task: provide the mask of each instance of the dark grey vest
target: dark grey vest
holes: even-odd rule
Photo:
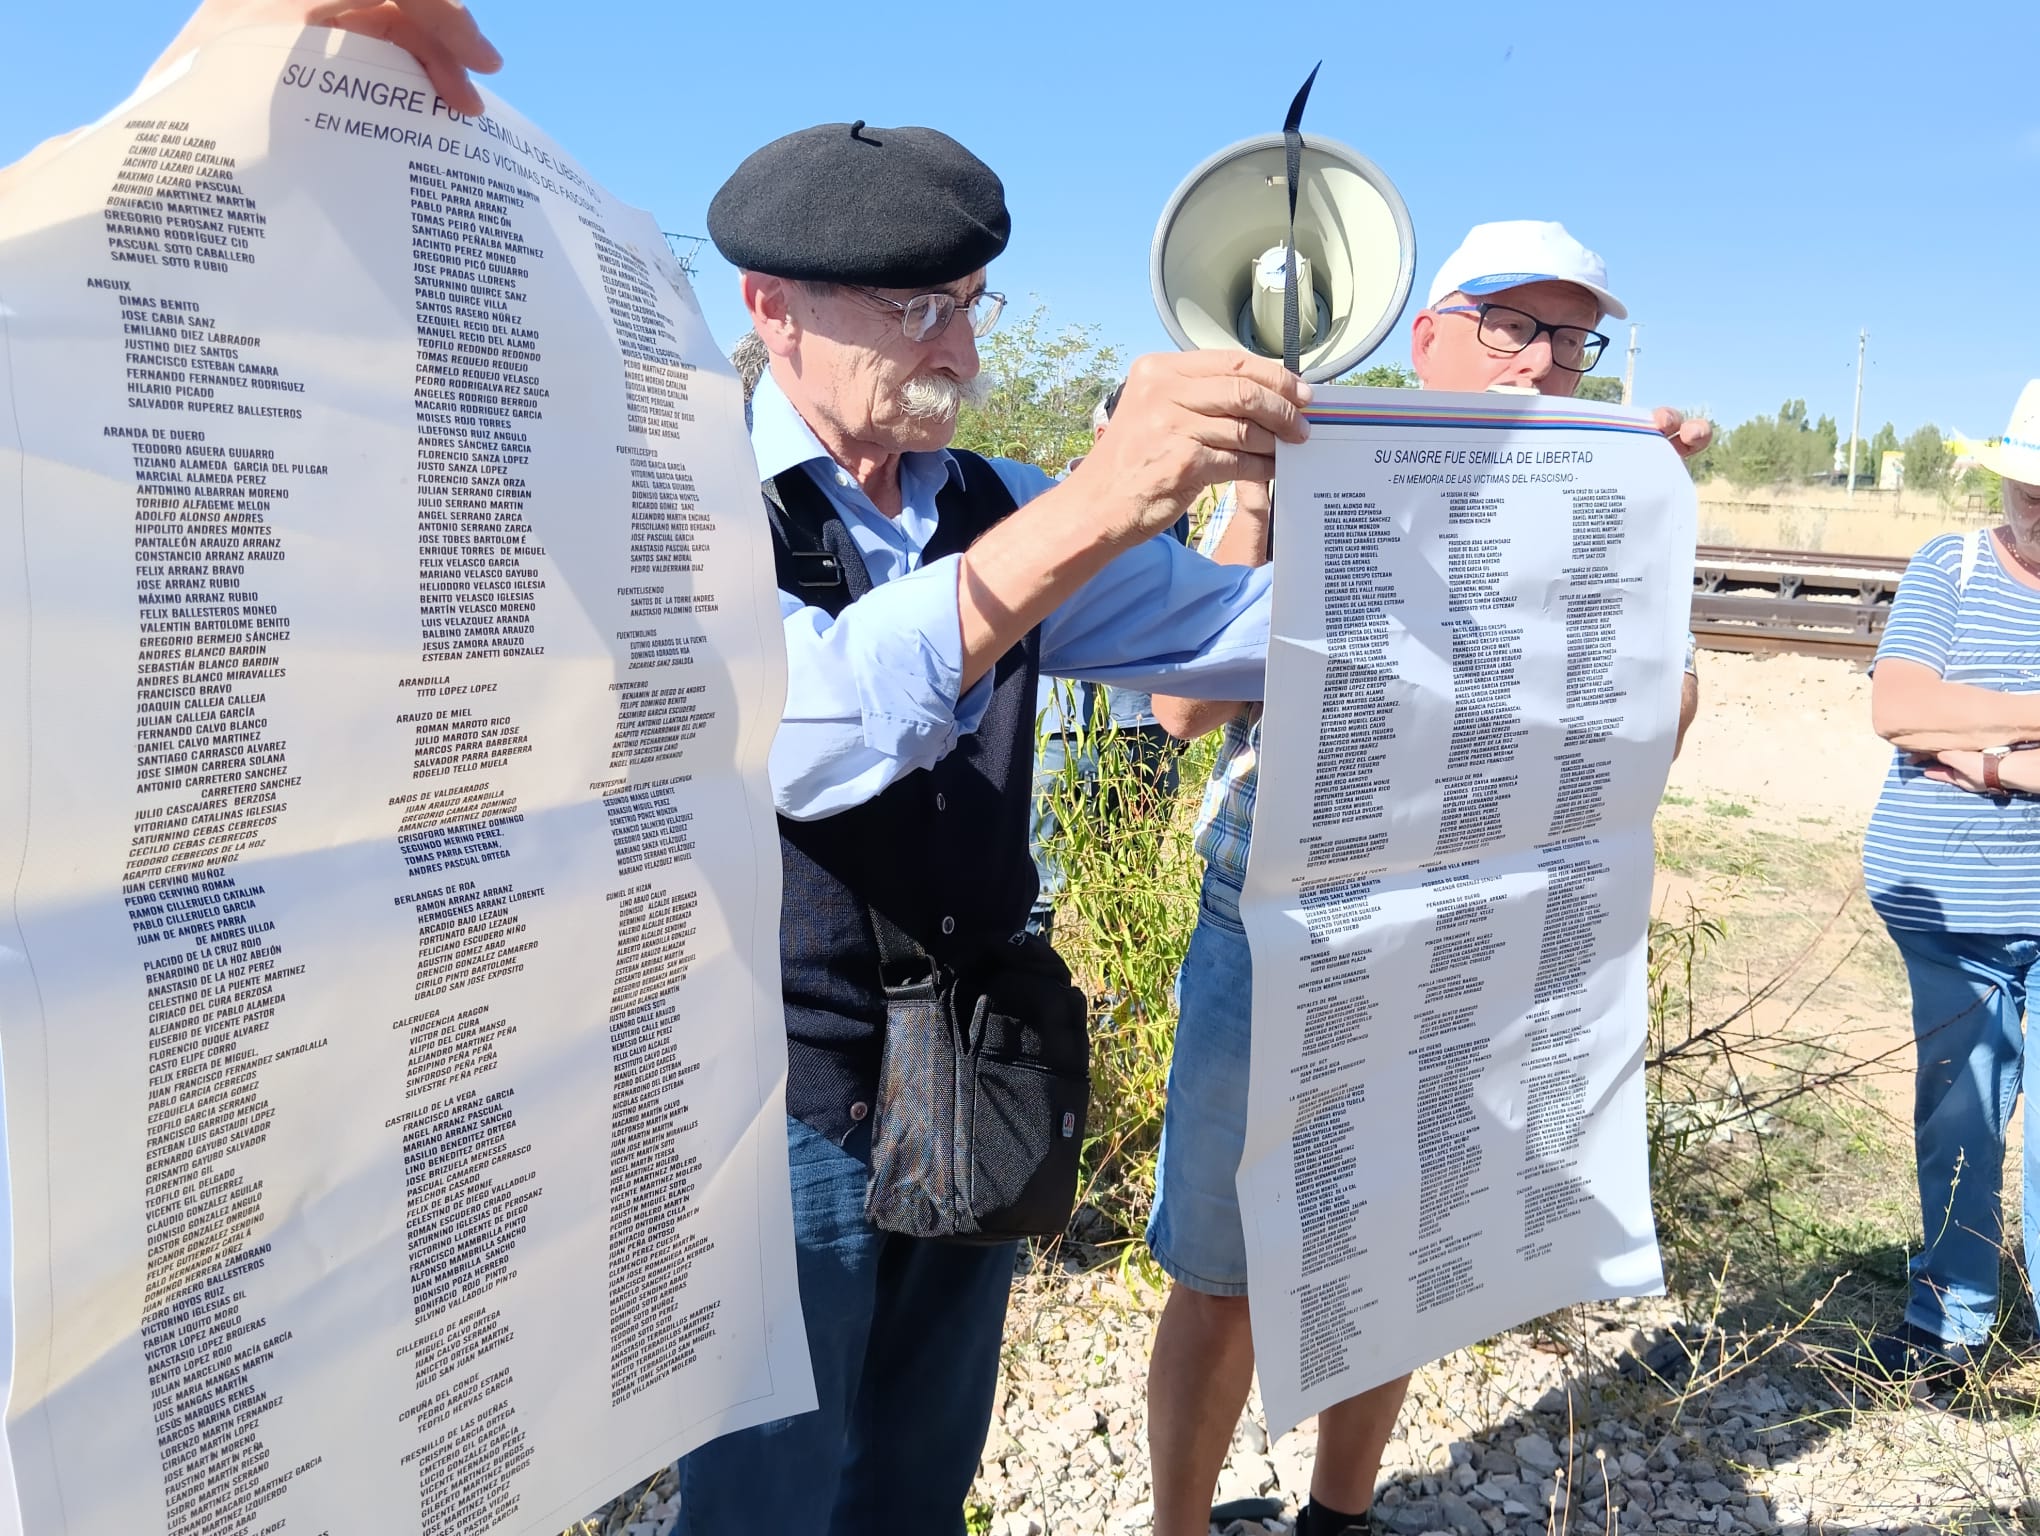
[[[869,1106],[876,1091],[886,1015],[871,908],[884,913],[937,960],[954,964],[1021,930],[1038,888],[1028,845],[1039,654],[1038,628],[1000,658],[993,673],[993,697],[979,727],[933,768],[912,772],[863,805],[814,821],[779,820],[784,874],[781,957],[788,1046],[788,1112],[839,1143],[857,1126],[852,1105]],[[767,498],[780,589],[835,616],[872,588],[862,557],[832,503],[798,466],[772,481],[779,505]],[[946,484],[937,501],[937,530],[923,556],[928,563],[961,552],[1015,508],[1011,494],[989,462],[957,450],[963,485]]]

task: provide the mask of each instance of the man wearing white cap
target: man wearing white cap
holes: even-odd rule
[[[2025,1091],[2024,1242],[2028,1280],[2040,1274],[2040,1053],[2027,1047],[2024,1026],[2031,987],[2040,979],[2040,750],[2040,637],[2040,379],[2026,385],[2004,438],[1977,454],[1984,467],[2003,475],[2003,525],[1933,538],[1913,557],[1900,584],[1873,668],[1873,727],[1897,749],[1864,843],[1864,886],[1907,965],[1917,1052],[1914,1137],[1925,1242],[1910,1264],[1910,1296],[1899,1327],[1870,1341],[1862,1364],[1875,1373],[1936,1386],[1960,1384],[1982,1370],[1998,1323],[2003,1169],[2011,1109]]]
[[[1148,1389],[1156,1536],[1203,1536],[1212,1517],[1211,1496],[1247,1393],[1252,1369],[1245,1242],[1235,1185],[1245,1133],[1252,986],[1249,953],[1238,912],[1257,784],[1258,707],[1157,696],[1154,715],[1173,734],[1186,741],[1222,725],[1224,732],[1195,837],[1206,866],[1198,923],[1178,981],[1180,1007],[1148,1246],[1175,1281],[1156,1338]],[[1422,388],[1468,392],[1504,387],[1569,397],[1608,344],[1596,325],[1628,313],[1608,287],[1604,262],[1555,222],[1514,221],[1479,225],[1442,266],[1411,331],[1411,359]],[[1336,1536],[1365,1527],[1381,1460],[1407,1384],[1399,1379],[1321,1413],[1309,1504],[1298,1515],[1297,1536]],[[1235,506],[1227,494],[1204,546],[1221,563],[1257,565],[1269,558],[1266,504]],[[1657,423],[1682,457],[1704,449],[1711,426],[1660,408]],[[1681,734],[1698,698],[1689,675],[1682,700]]]
[[[1428,305],[1413,324],[1413,360],[1424,388],[1470,391],[1512,386],[1571,396],[1582,373],[1591,370],[1608,340],[1592,329],[1601,319],[1626,320],[1627,308],[1607,289],[1605,264],[1557,222],[1518,220],[1477,225],[1441,267],[1431,287]],[[1661,407],[1658,421],[1684,458],[1701,451],[1711,437],[1711,425]],[[1680,748],[1699,707],[1695,649],[1689,636],[1676,738]],[[1454,338],[1437,321],[1442,316],[1464,316],[1484,346],[1478,349],[1449,345]],[[1573,352],[1575,328],[1593,338],[1590,356]],[[1550,334],[1552,351],[1547,362],[1530,343],[1540,334]],[[1432,351],[1432,367],[1427,373],[1423,353]],[[1543,316],[1559,330],[1541,329]]]

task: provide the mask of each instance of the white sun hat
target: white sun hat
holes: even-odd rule
[[[1584,288],[1595,296],[1606,318],[1626,319],[1627,309],[1608,289],[1605,261],[1574,238],[1559,222],[1515,220],[1475,225],[1460,245],[1445,261],[1431,286],[1428,303],[1433,308],[1449,293],[1460,292],[1476,298],[1539,281],[1569,282]]]
[[[1975,457],[1984,467],[2006,478],[2028,485],[2040,486],[2040,379],[2033,379],[2024,386],[2003,437],[1976,450]]]

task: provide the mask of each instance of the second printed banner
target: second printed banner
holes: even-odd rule
[[[1677,715],[1693,542],[1694,492],[1675,455],[1643,413],[1538,396],[1322,389],[1312,406],[1310,442],[1280,451],[1275,606],[1254,835],[1242,914],[1254,956],[1251,1103],[1239,1188],[1247,1229],[1256,1356],[1271,1428],[1280,1429],[1450,1351],[1565,1304],[1661,1287],[1645,1152],[1643,1057],[1652,816],[1669,767]]]

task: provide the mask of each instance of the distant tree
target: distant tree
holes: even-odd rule
[[[1831,472],[1836,430],[1831,417],[1810,423],[1804,399],[1785,400],[1775,416],[1752,418],[1726,433],[1718,433],[1710,448],[1687,465],[1696,480],[1719,474],[1745,490],[1770,485],[1804,484]]]
[[[1700,453],[1685,459],[1684,464],[1691,478],[1698,484],[1725,474],[1722,467],[1725,450],[1726,435],[1718,429],[1707,447]],[[1686,411],[1687,416],[1705,415],[1705,411]]]
[[[1334,384],[1386,388],[1417,388],[1420,382],[1410,368],[1394,363],[1375,363],[1363,369],[1347,373],[1334,380]]]
[[[1904,483],[1907,489],[1939,490],[1947,479],[1954,460],[1938,428],[1930,423],[1920,427],[1905,440],[1903,447],[1905,457]]]
[[[1859,472],[1867,472],[1872,478],[1873,484],[1880,474],[1884,453],[1900,449],[1901,443],[1893,424],[1887,420],[1878,430],[1869,443],[1867,465],[1859,463]]]
[[[1790,482],[1794,477],[1799,464],[1794,453],[1796,430],[1782,425],[1778,419],[1759,417],[1739,425],[1729,435],[1723,449],[1723,471],[1735,485],[1747,489]]]
[[[1621,404],[1623,392],[1622,381],[1612,376],[1590,375],[1581,378],[1575,392],[1576,398],[1605,403]]]
[[[1840,439],[1838,426],[1834,417],[1822,415],[1813,429],[1826,464],[1832,465],[1835,449]]]
[[[965,408],[959,419],[954,445],[983,454],[1025,460],[1055,474],[1088,451],[1093,439],[1092,414],[1097,403],[1124,375],[1119,352],[1097,341],[1098,327],[1070,325],[1051,331],[1046,307],[1038,304],[1029,315],[1008,322],[979,343],[984,375],[993,382],[984,404]]]
[[[1724,433],[1718,431],[1710,448],[1687,463],[1695,481],[1721,476],[1741,488],[1807,483],[1828,477],[1838,456],[1847,464],[1846,444],[1833,417],[1824,415],[1809,423],[1805,401],[1787,399],[1774,417],[1757,416]],[[1876,485],[1886,451],[1905,453],[1905,485],[1909,488],[1934,489],[1949,493],[1990,495],[1994,487],[1971,472],[1958,486],[1950,483],[1953,460],[1937,427],[1924,424],[1902,443],[1893,424],[1887,422],[1868,439],[1859,440],[1855,466],[1859,485]]]

